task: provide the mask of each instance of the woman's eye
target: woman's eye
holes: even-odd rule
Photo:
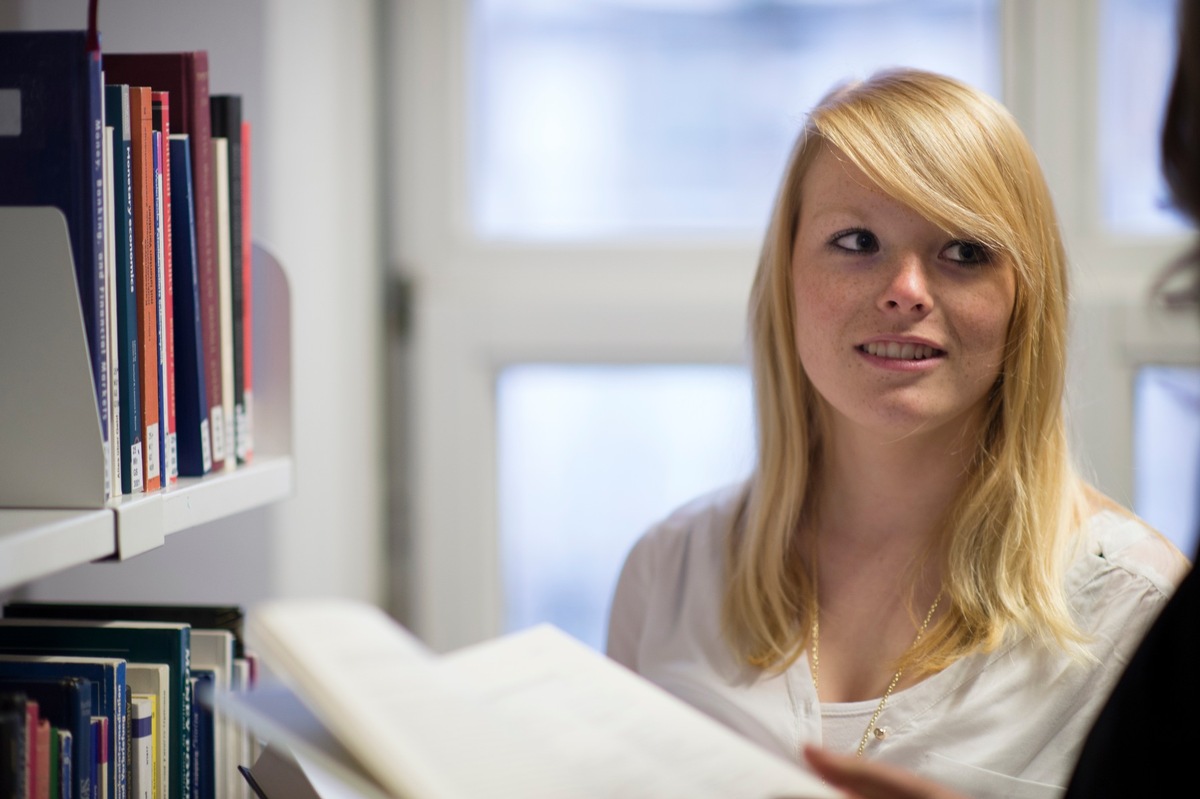
[[[878,242],[874,234],[863,230],[855,230],[837,234],[832,240],[833,245],[843,250],[854,252],[875,252],[878,248]]]
[[[987,250],[983,245],[972,242],[956,241],[949,244],[942,252],[943,257],[955,262],[967,264],[981,264],[986,263],[991,259]]]

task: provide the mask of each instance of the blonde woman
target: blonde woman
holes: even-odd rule
[[[1187,566],[1168,542],[1083,483],[1072,468],[1062,409],[1067,329],[1067,266],[1049,193],[1033,153],[1011,116],[988,96],[947,77],[898,69],[831,93],[810,115],[784,175],[752,290],[749,312],[758,421],[758,462],[750,481],[693,501],[646,534],[629,555],[613,600],[608,647],[610,656],[780,755],[799,762],[806,743],[897,764],[975,796],[1056,796],[1065,784],[1084,736],[1126,659]]]

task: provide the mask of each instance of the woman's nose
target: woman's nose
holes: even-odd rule
[[[880,296],[879,308],[891,312],[912,313],[927,313],[932,307],[932,298],[925,268],[921,258],[915,254],[904,254],[892,265],[888,282]]]

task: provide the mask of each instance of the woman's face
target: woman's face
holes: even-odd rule
[[[956,239],[906,206],[887,196],[836,149],[827,145],[818,152],[801,184],[801,209],[791,262],[796,320],[795,338],[800,360],[810,380],[831,409],[834,425],[846,423],[882,434],[888,440],[915,433],[963,431],[983,407],[986,396],[999,375],[1015,296],[1015,276],[1011,264],[975,243]]]

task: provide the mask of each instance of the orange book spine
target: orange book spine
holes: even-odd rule
[[[157,277],[153,148],[153,106],[150,88],[130,86],[130,98],[135,269],[139,334],[138,347],[141,383],[143,468],[146,492],[157,489],[162,485],[159,451],[159,408],[158,355]]]

